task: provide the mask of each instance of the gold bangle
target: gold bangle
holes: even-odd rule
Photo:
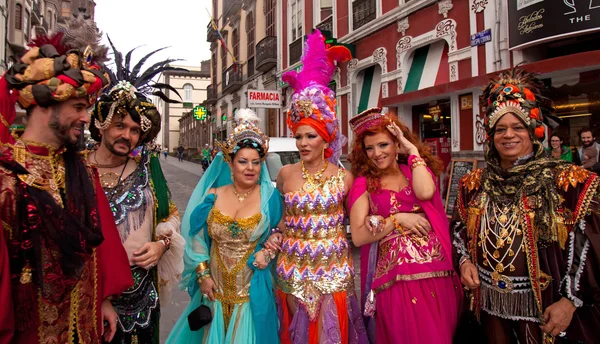
[[[204,272],[204,271],[209,269],[208,261],[204,261],[200,263],[199,263],[195,271],[196,271],[197,274],[200,274]]]
[[[414,158],[411,166],[411,170],[419,166],[427,166],[427,165],[424,159],[420,158]]]
[[[403,227],[399,224],[397,222],[394,216],[395,215],[390,215],[390,217],[393,223],[395,228],[401,235],[405,235],[405,233]]]

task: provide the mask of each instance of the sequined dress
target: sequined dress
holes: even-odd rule
[[[354,267],[343,221],[344,217],[344,181],[345,171],[341,170],[337,174],[326,179],[312,193],[302,190],[285,194],[284,199],[285,230],[282,248],[278,258],[276,269],[278,289],[278,303],[281,323],[280,334],[282,343],[309,343],[309,337],[317,336],[323,343],[366,343],[366,336],[354,290]],[[287,297],[293,294],[297,311],[292,315],[288,306]]]

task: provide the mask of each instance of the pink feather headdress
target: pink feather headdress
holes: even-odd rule
[[[351,53],[346,47],[340,46],[329,47],[325,43],[325,39],[319,30],[314,30],[306,39],[303,55],[301,60],[303,68],[300,72],[288,71],[282,75],[282,80],[290,85],[295,90],[287,114],[287,125],[295,133],[297,128],[302,125],[309,125],[314,128],[324,140],[330,143],[325,152],[325,157],[336,163],[341,153],[341,148],[347,141],[345,137],[338,132],[339,123],[335,111],[336,102],[335,94],[328,86],[335,71],[336,66],[335,62],[344,62],[351,59]]]

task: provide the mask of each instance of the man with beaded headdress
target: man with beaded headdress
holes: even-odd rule
[[[106,94],[102,95],[94,107],[91,116],[90,132],[93,139],[99,142],[97,149],[88,155],[90,163],[98,168],[101,184],[105,192],[118,229],[122,245],[127,253],[134,282],[133,286],[112,302],[118,317],[118,326],[114,342],[121,344],[136,343],[159,343],[159,329],[160,305],[167,305],[172,286],[177,283],[183,269],[183,253],[185,241],[180,234],[180,221],[177,209],[170,199],[170,195],[160,164],[158,155],[145,146],[154,140],[160,130],[161,119],[156,107],[145,94],[155,87],[154,94],[169,102],[174,102],[159,90],[166,85],[148,83],[159,73],[177,68],[168,66],[169,60],[159,62],[158,67],[141,72],[139,76],[121,63],[120,54],[113,46],[116,72],[112,77],[119,82]],[[144,61],[155,52],[151,52],[132,69],[139,71]],[[141,153],[133,157],[132,151],[141,147]],[[133,50],[126,55],[131,56]]]
[[[0,218],[2,225],[0,252],[5,252],[1,273],[10,273],[10,281],[2,278],[0,293],[2,308],[0,312],[0,331],[3,343],[99,343],[112,338],[116,329],[116,315],[109,300],[133,284],[124,249],[119,244],[118,233],[95,169],[77,152],[76,144],[89,120],[87,108],[95,102],[99,93],[110,84],[101,65],[106,59],[106,48],[97,44],[101,38],[95,26],[81,15],[69,22],[67,27],[60,27],[55,35],[37,37],[19,63],[14,64],[0,80]],[[23,133],[9,133],[9,127],[16,117],[15,102],[27,111],[27,124]]]
[[[555,343],[571,342],[598,343],[600,323],[598,308],[600,301],[600,276],[597,272],[600,266],[600,180],[597,175],[561,160],[546,158],[542,144],[545,134],[544,122],[551,124],[551,102],[540,95],[544,84],[532,74],[516,69],[504,72],[485,89],[484,95],[488,103],[485,125],[488,137],[485,153],[486,167],[472,172],[461,179],[452,226],[456,263],[463,283],[470,294],[472,309],[481,322],[492,343]]]

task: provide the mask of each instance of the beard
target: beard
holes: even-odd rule
[[[583,144],[582,144],[584,148],[586,148],[591,147],[594,143],[596,141],[592,140],[588,143],[583,142]]]
[[[69,132],[74,125],[65,125],[60,122],[60,107],[54,107],[49,121],[48,126],[52,131],[55,136],[56,136],[63,146],[72,145],[76,144],[78,140],[77,139],[73,140],[70,135]],[[83,126],[83,123],[76,124]]]
[[[123,157],[128,156],[131,152],[132,151],[131,146],[131,142],[128,140],[121,138],[120,138],[111,143],[106,141],[104,141],[104,143],[105,147],[113,154],[117,156]],[[123,152],[116,150],[114,146],[119,143],[127,144],[128,148],[129,148],[127,152]]]

